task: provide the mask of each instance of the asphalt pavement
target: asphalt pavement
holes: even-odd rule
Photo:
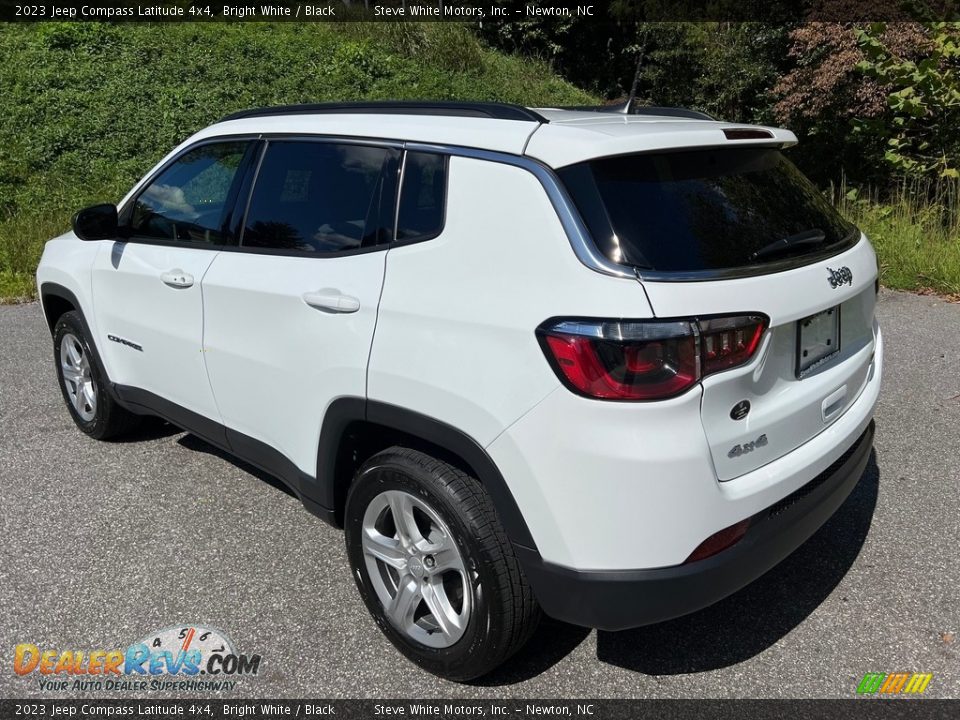
[[[57,388],[50,339],[38,304],[0,307],[0,697],[131,697],[127,692],[62,693],[39,689],[37,672],[22,678],[13,673],[13,648],[21,642],[59,650],[123,648],[158,629],[199,624],[222,630],[242,653],[262,655],[259,674],[242,678],[224,697],[403,698],[407,697],[562,698],[852,697],[864,672],[933,672],[927,697],[960,697],[960,609],[960,306],[939,299],[884,290],[877,310],[886,338],[886,370],[878,411],[875,454],[860,484],[839,512],[807,543],[763,578],[710,609],[660,625],[619,633],[593,632],[547,620],[524,650],[498,672],[472,685],[451,684],[424,673],[397,653],[369,619],[349,573],[341,533],[309,515],[280,484],[192,436],[159,422],[124,442],[99,443],[81,434],[72,424]]]

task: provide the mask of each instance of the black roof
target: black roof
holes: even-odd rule
[[[476,117],[544,123],[549,122],[546,118],[534,111],[519,105],[491,102],[428,101],[375,101],[369,102],[325,103],[290,105],[257,108],[236,112],[224,117],[221,121],[258,117],[305,114],[350,113],[402,114],[467,117]]]

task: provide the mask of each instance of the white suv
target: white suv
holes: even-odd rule
[[[869,240],[845,221],[780,152],[797,141],[788,130],[718,122],[693,111],[646,108],[630,115],[478,103],[375,103],[267,108],[235,114],[189,138],[143,178],[119,204],[90,207],[74,216],[73,231],[48,242],[36,275],[66,406],[82,431],[101,440],[125,431],[142,415],[158,415],[284,480],[312,513],[343,527],[358,590],[382,631],[402,652],[429,671],[458,681],[477,677],[504,661],[528,639],[540,614],[609,631],[657,622],[705,607],[760,576],[806,540],[845,501],[869,461],[882,364],[880,331],[874,319],[877,265]]]

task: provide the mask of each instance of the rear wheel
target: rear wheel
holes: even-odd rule
[[[140,417],[119,406],[107,392],[104,374],[91,351],[84,324],[76,311],[70,311],[61,316],[56,323],[54,333],[54,354],[60,389],[72,418],[81,431],[97,439],[107,439],[132,430],[140,423]]]
[[[535,628],[540,612],[485,490],[476,480],[450,465],[414,450],[393,448],[371,457],[359,472],[348,496],[346,511],[346,543],[356,583],[374,619],[393,644],[418,665],[439,676],[458,681],[473,679],[490,671],[520,649]]]

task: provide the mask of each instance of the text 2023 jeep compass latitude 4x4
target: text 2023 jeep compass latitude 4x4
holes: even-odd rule
[[[844,502],[868,463],[882,366],[882,339],[874,317],[877,265],[869,240],[842,219],[780,151],[797,141],[788,130],[722,123],[690,111],[649,108],[633,115],[464,103],[379,103],[283,107],[238,113],[196,134],[167,156],[117,205],[95,206],[75,215],[73,231],[48,242],[37,274],[65,403],[79,428],[96,439],[114,436],[145,414],[158,415],[286,481],[311,512],[344,527],[349,558],[360,593],[380,628],[402,652],[432,673],[462,681],[485,673],[515,652],[531,634],[540,612],[572,623],[613,630],[656,622],[701,609],[757,578],[804,542]]]

